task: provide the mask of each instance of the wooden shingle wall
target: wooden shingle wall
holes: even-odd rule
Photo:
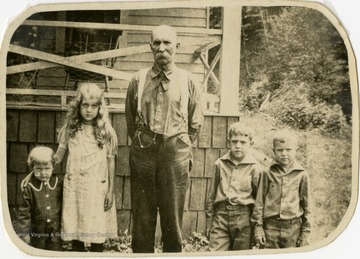
[[[21,198],[20,183],[29,171],[26,162],[29,151],[36,145],[46,145],[56,150],[58,145],[57,138],[57,133],[61,126],[63,117],[65,113],[61,111],[54,111],[7,109],[7,180],[8,202],[11,215],[13,217]],[[190,183],[185,206],[183,231],[186,238],[193,232],[204,232],[205,228],[205,207],[211,175],[214,169],[214,161],[226,152],[227,145],[226,140],[226,134],[228,126],[232,123],[239,120],[239,117],[212,116],[206,116],[203,129],[196,142],[193,147],[194,163],[190,176]],[[126,123],[124,113],[111,113],[112,124],[117,133],[118,139],[118,154],[116,158],[116,174],[115,187],[116,203],[119,231],[131,230],[131,213],[129,169],[128,161],[129,155],[129,141],[127,136]],[[61,165],[54,172],[62,177],[65,173],[66,158]]]

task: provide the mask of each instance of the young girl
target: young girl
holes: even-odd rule
[[[61,162],[68,149],[66,172],[64,179],[62,225],[62,237],[64,241],[72,241],[72,251],[84,251],[90,244],[90,251],[103,252],[103,243],[108,238],[113,238],[117,236],[117,229],[116,210],[113,204],[114,198],[115,156],[117,152],[117,136],[109,121],[102,90],[94,83],[81,83],[78,88],[76,96],[70,105],[64,125],[59,134],[59,146],[55,156],[57,163]]]

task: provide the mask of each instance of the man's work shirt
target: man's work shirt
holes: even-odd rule
[[[310,212],[310,196],[309,179],[307,171],[295,160],[292,168],[287,172],[278,164],[274,162],[270,167],[270,170],[264,174],[260,183],[252,219],[256,224],[256,228],[261,227],[262,229],[264,219],[275,216],[281,220],[289,220],[301,217],[302,219],[302,235],[309,233],[311,228],[309,220]]]
[[[137,104],[138,94],[138,88],[140,73],[136,73],[130,82],[127,94],[125,110],[129,136],[134,137],[136,129],[141,128],[147,129],[155,133],[164,135],[165,137],[169,137],[177,135],[181,133],[188,133],[191,140],[194,141],[199,132],[203,121],[203,113],[201,97],[201,90],[196,86],[189,73],[174,66],[168,71],[162,71],[155,65],[147,72],[141,100],[141,114],[139,117]],[[181,99],[183,96],[182,91],[186,91],[186,95],[188,99],[186,102],[187,106],[186,113],[182,112],[181,104],[184,103]]]
[[[207,203],[206,214],[207,219],[212,219],[216,205],[221,202],[228,202],[234,205],[251,205],[255,203],[255,200],[261,175],[263,170],[261,165],[258,162],[251,154],[247,154],[240,163],[236,163],[231,159],[230,151],[215,162],[215,170],[212,177]]]

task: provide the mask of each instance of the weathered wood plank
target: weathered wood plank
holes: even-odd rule
[[[184,237],[188,237],[191,236],[192,232],[194,232],[196,229],[197,216],[197,212],[195,211],[186,211],[184,212],[183,221],[183,225],[182,229]]]
[[[225,114],[238,114],[238,101],[240,70],[240,44],[237,43],[241,41],[241,14],[242,6],[227,6],[223,8],[222,26],[225,37],[223,37],[221,46],[220,75],[220,80],[222,87],[220,91],[221,100],[227,100],[220,103],[220,113]]]
[[[7,88],[6,90],[6,94],[33,95],[55,96],[60,96],[64,95],[66,96],[73,97],[77,94],[76,93],[75,91],[65,90],[54,90],[50,91],[42,89],[19,89]],[[124,98],[126,97],[126,93],[120,92],[122,93],[116,93],[104,92],[104,97],[107,98],[109,97],[114,98]]]
[[[78,22],[51,21],[29,20],[25,20],[22,25],[29,26],[40,26],[63,27],[68,28],[91,29],[106,30],[125,31],[152,31],[156,26],[143,25],[125,24],[100,23]],[[179,33],[187,33],[217,35],[222,35],[222,29],[210,29],[196,28],[178,27],[174,29]],[[155,24],[157,25],[161,23]]]
[[[129,23],[136,25],[144,26],[145,25],[156,26],[160,24],[167,24],[171,26],[177,27],[190,28],[202,28],[206,29],[206,19],[202,18],[189,18],[185,19],[181,17],[153,17],[133,16],[129,16]]]
[[[204,174],[204,166],[205,154],[205,150],[200,148],[193,148],[193,167],[191,173],[190,171],[190,176],[193,177],[202,177]]]
[[[116,57],[127,56],[141,53],[149,51],[149,45],[143,45],[141,46],[136,46],[128,47],[112,50],[102,51],[67,57],[61,57],[62,61],[68,63],[80,63]],[[49,68],[62,66],[67,64],[60,63],[58,64],[51,62],[52,60],[46,61],[40,61],[32,63],[11,66],[7,68],[7,74],[11,74],[28,71],[44,69]],[[14,49],[18,51],[22,51],[23,55],[27,55],[20,49],[16,48]],[[39,55],[38,51],[33,53]],[[53,55],[54,56],[60,57],[61,56]]]
[[[185,202],[184,207],[184,211],[189,210],[189,208],[190,200],[189,202],[190,196],[190,188],[188,188],[186,194]],[[189,186],[191,186],[191,178],[190,181]]]
[[[56,55],[32,49],[22,47],[13,45],[10,45],[9,50],[11,52],[35,58],[41,59],[46,61],[63,65],[80,69],[86,70],[97,74],[101,74],[113,77],[113,78],[124,79],[129,80],[132,76],[122,71],[115,71],[114,69],[108,68],[98,65],[87,63],[78,62],[78,59],[69,61],[69,57],[63,57]]]
[[[118,139],[118,145],[121,146],[126,146],[127,144],[127,130],[126,119],[124,115],[125,114],[121,114],[117,113],[119,114],[114,114],[113,119],[113,126],[116,132]]]
[[[125,177],[125,181],[123,195],[123,203],[124,209],[131,209],[131,201],[130,184],[130,177]]]
[[[18,140],[19,126],[19,112],[15,110],[8,110],[6,113],[6,128],[7,126],[6,137],[7,141],[16,141]]]
[[[228,132],[230,127],[233,123],[238,122],[240,118],[238,117],[228,117],[227,120],[227,134]],[[230,144],[227,140],[227,148],[230,148]]]
[[[205,208],[206,188],[206,179],[200,178],[192,178],[191,183],[190,202],[190,210],[204,210]]]
[[[182,34],[184,35],[178,35],[177,40],[180,44],[180,48],[179,49],[183,46],[199,46],[196,50],[200,48],[205,45],[207,46],[201,49],[204,51],[218,45],[221,40],[221,37],[217,35],[186,35]],[[145,45],[150,49],[149,43],[151,40],[151,33],[149,32],[143,33],[145,32],[129,32],[127,36],[127,43],[136,43],[140,44],[141,43]],[[209,44],[211,45],[207,45],[205,44]],[[213,43],[216,42],[218,43]]]
[[[207,148],[205,151],[205,177],[212,177],[213,173],[215,169],[215,162],[219,157],[219,150],[217,149],[213,149]]]
[[[202,233],[203,235],[205,234],[206,222],[206,216],[205,211],[199,211],[197,212],[198,214],[197,221],[196,232],[198,233]]]
[[[226,117],[215,117],[213,118],[212,137],[212,147],[215,148],[225,148],[226,146],[226,138],[227,122]]]
[[[16,204],[17,187],[17,174],[9,172],[8,172],[6,176],[6,184],[8,199],[8,204],[11,205],[16,205],[17,203]]]
[[[209,148],[211,147],[212,129],[212,117],[208,116],[207,115],[204,119],[204,122],[203,127],[199,135],[199,148]]]
[[[129,147],[125,146],[120,146],[118,149],[118,154],[116,157],[116,172],[114,172],[118,175],[124,176],[128,176],[130,175],[129,160]]]
[[[9,171],[19,173],[23,173],[27,172],[27,162],[26,164],[28,153],[28,148],[27,144],[23,143],[10,143],[9,152],[8,156],[9,156],[8,172]]]
[[[55,114],[52,112],[45,112],[41,111],[38,115],[38,142],[41,143],[50,143],[54,142],[55,138]]]
[[[35,142],[37,141],[36,136],[37,138],[37,114],[35,111],[25,110],[21,110],[20,113],[19,119],[20,123],[19,132],[19,141],[22,142]]]
[[[208,198],[211,185],[212,181],[212,178],[207,178],[206,194],[205,199],[205,209],[206,207],[208,202]]]
[[[124,181],[124,177],[122,176],[117,176],[117,175],[115,176],[114,187],[115,198],[114,205],[115,205],[117,209],[123,209],[123,199]]]
[[[55,123],[55,129],[56,133],[55,134],[55,142],[58,143],[58,138],[59,132],[63,126],[65,121],[66,116],[66,112],[56,112]]]
[[[130,10],[128,15],[133,16],[137,16],[156,17],[182,17],[183,19],[188,18],[201,18],[206,19],[206,9],[204,8],[165,8],[161,9],[150,9]]]

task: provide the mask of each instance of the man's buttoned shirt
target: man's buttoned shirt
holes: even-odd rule
[[[177,135],[181,133],[188,133],[191,140],[194,141],[199,132],[203,121],[203,110],[201,96],[201,89],[195,85],[194,81],[190,73],[173,66],[167,71],[162,71],[155,65],[147,72],[141,100],[141,114],[138,114],[137,100],[138,98],[138,88],[140,73],[136,73],[130,82],[127,94],[125,112],[129,134],[133,138],[137,128],[143,128],[147,129],[155,133],[164,135],[165,137],[169,137]],[[185,86],[188,100],[187,102],[187,114],[183,113],[181,97],[183,99],[182,91]],[[183,87],[184,81],[186,85]]]

